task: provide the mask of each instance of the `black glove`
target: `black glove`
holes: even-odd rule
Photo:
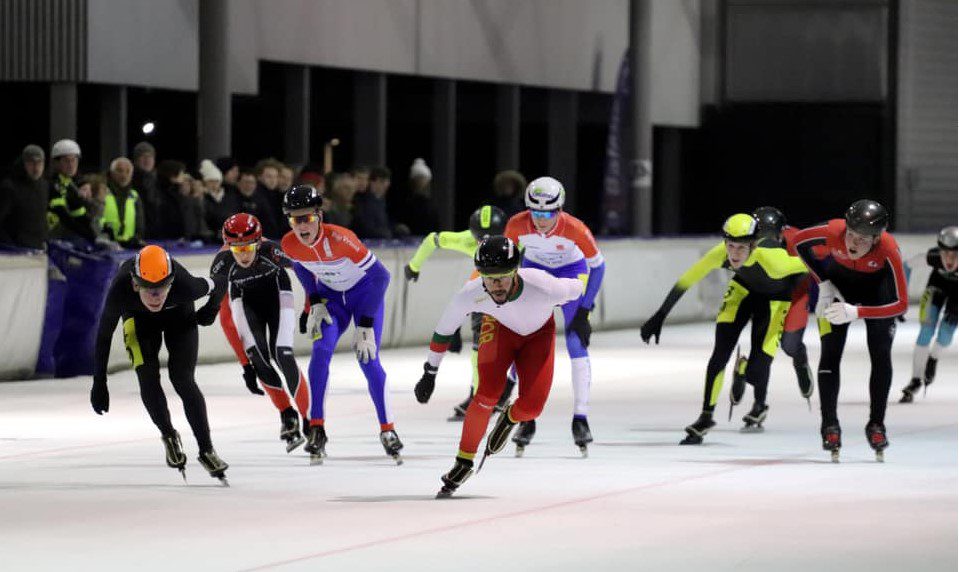
[[[420,272],[413,270],[408,263],[404,268],[404,272],[406,280],[415,282],[419,279]]]
[[[424,364],[424,372],[421,378],[415,386],[414,391],[417,401],[424,404],[428,402],[435,388],[435,379],[438,368],[431,366],[428,362]]]
[[[219,309],[219,305],[214,305],[207,303],[199,309],[196,313],[197,324],[201,326],[210,326],[215,320]]]
[[[109,393],[106,381],[106,378],[101,380],[94,380],[90,395],[90,400],[93,410],[99,415],[101,415],[109,410]]]
[[[589,346],[592,329],[589,320],[589,311],[584,307],[580,307],[569,324],[568,329],[576,334],[579,338],[583,347],[586,348]]]
[[[300,314],[299,321],[299,333],[306,334],[307,330],[307,325],[308,321],[309,313],[308,311],[304,311]]]
[[[258,395],[264,395],[264,391],[258,386],[256,372],[254,366],[249,363],[243,366],[243,376],[247,389],[252,393]]]
[[[898,322],[902,323],[906,322],[906,318],[905,314],[902,314],[896,317],[896,318]]]
[[[463,347],[463,343],[461,333],[461,328],[458,328],[452,335],[448,347],[448,351],[454,353],[460,353]]]
[[[658,344],[663,323],[665,316],[658,311],[644,323],[641,328],[641,337],[644,342],[648,344],[650,340],[650,338],[655,337],[656,344]]]

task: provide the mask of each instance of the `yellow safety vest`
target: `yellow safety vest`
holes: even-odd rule
[[[115,194],[111,191],[106,195],[102,221],[103,228],[108,229],[112,233],[115,240],[119,242],[126,242],[134,237],[136,230],[136,205],[139,199],[138,194],[135,190],[131,189],[124,205],[124,216],[121,222],[118,205]]]

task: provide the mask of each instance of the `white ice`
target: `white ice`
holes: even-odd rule
[[[432,499],[456,452],[461,425],[445,421],[451,407],[467,394],[468,357],[451,355],[442,365],[437,390],[429,405],[416,404],[411,389],[420,374],[425,348],[383,351],[405,463],[398,467],[382,453],[374,412],[351,354],[337,354],[327,409],[330,455],[324,465],[310,467],[302,451],[287,455],[278,437],[279,418],[267,399],[246,393],[237,364],[201,366],[196,375],[206,395],[216,448],[229,465],[230,488],[223,488],[195,462],[196,446],[175,393],[166,385],[173,416],[189,455],[188,484],[164,464],[160,439],[141,406],[131,371],[111,375],[111,412],[98,418],[88,406],[89,379],[0,383],[0,570],[385,570],[798,570],[957,570],[957,361],[954,346],[942,357],[938,377],[927,396],[908,406],[895,403],[907,379],[917,327],[914,316],[899,328],[894,351],[895,373],[887,419],[890,444],[884,465],[877,463],[863,436],[868,407],[868,361],[862,324],[855,326],[846,351],[839,414],[844,430],[841,464],[831,464],[819,443],[818,402],[814,396],[812,413],[800,396],[789,360],[780,353],[772,369],[769,417],[764,434],[740,434],[738,419],[748,410],[750,393],[728,422],[725,389],[716,415],[720,422],[701,447],[678,447],[683,429],[699,412],[704,370],[712,342],[711,324],[667,325],[660,346],[642,347],[636,330],[595,334],[591,349],[594,376],[590,420],[595,439],[587,459],[581,458],[570,437],[571,395],[568,358],[560,348],[553,392],[525,458],[514,458],[512,443],[447,502]],[[816,336],[806,331],[814,366],[819,355]]]

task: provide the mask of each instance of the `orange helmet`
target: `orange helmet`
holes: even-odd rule
[[[132,276],[136,283],[145,288],[161,288],[169,285],[174,277],[171,257],[162,247],[155,245],[150,245],[143,248],[136,254]]]

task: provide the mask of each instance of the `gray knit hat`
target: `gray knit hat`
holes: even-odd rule
[[[28,144],[22,151],[21,156],[23,161],[45,161],[45,152],[40,146],[33,144]]]

